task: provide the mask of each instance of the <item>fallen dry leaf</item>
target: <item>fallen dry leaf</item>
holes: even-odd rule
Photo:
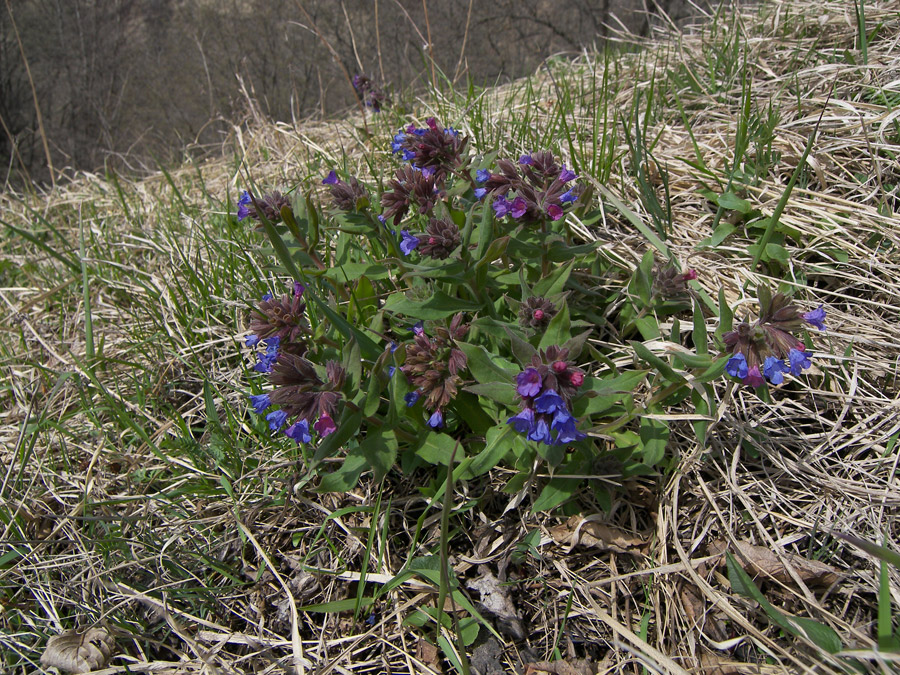
[[[518,641],[526,638],[526,632],[518,615],[509,593],[510,587],[503,585],[487,566],[481,565],[481,577],[466,582],[467,588],[479,591],[480,599],[480,604],[488,613],[496,618],[501,632],[509,635]]]
[[[416,645],[416,658],[433,671],[439,673],[443,672],[437,646],[423,639],[419,639]]]
[[[793,582],[793,578],[777,554],[765,547],[758,546],[739,540],[736,544],[737,551],[735,557],[749,574],[789,584]],[[815,586],[830,586],[841,578],[840,572],[835,568],[825,563],[788,553],[783,553],[784,558],[790,565],[804,583]],[[725,541],[720,540],[711,543],[708,548],[711,555],[722,554],[729,546]]]
[[[560,545],[568,546],[569,550],[579,545],[622,553],[637,553],[639,548],[645,544],[646,540],[616,527],[597,522],[590,517],[586,518],[580,515],[574,515],[568,519],[566,523],[549,528],[549,532],[552,538]]]
[[[83,633],[73,630],[68,631],[49,639],[40,660],[42,665],[46,668],[54,667],[68,672],[77,673],[86,672],[104,668],[110,660],[116,641],[103,628],[92,628]]]
[[[703,675],[772,675],[783,672],[783,669],[766,664],[761,664],[738,662],[722,658],[713,654],[703,654],[700,661],[701,665],[699,672]]]

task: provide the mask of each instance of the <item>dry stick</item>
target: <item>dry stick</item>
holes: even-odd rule
[[[28,184],[33,184],[33,180],[19,151],[18,143],[1,115],[0,116],[0,122],[9,140],[13,152],[18,160],[22,170],[26,177]],[[11,166],[7,176],[7,182],[11,173]]]
[[[380,37],[379,14],[379,4],[378,0],[375,0],[374,5],[374,14],[376,38],[376,50],[378,58],[380,77],[383,86],[386,81],[383,64]]]
[[[474,0],[470,0],[468,8],[465,29],[460,52],[459,60],[454,73],[453,84],[455,85],[460,75],[460,70],[462,66],[470,26],[470,22]]]
[[[430,24],[427,4],[427,0],[422,0],[424,14],[426,26],[427,39],[427,43],[426,47],[431,65],[432,83],[433,90],[437,92],[436,81],[435,64],[433,51],[433,47],[430,28]]]
[[[20,53],[24,63],[33,98],[38,125],[43,147],[47,161],[52,185],[55,189],[56,184],[55,179],[55,173],[49,149],[46,132],[44,128],[43,119],[33,79],[22,41],[18,32],[11,5],[10,0],[6,0],[6,5],[17,41]]]

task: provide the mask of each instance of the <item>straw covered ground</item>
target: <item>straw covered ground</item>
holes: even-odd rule
[[[668,245],[683,265],[698,270],[698,293],[725,297],[738,319],[755,313],[755,297],[744,292],[764,280],[792,285],[805,309],[826,306],[828,330],[817,334],[814,369],[765,400],[724,377],[715,383],[717,406],[703,446],[691,430],[696,414],[688,399],[663,415],[672,432],[661,471],[619,485],[606,509],[581,494],[577,511],[531,512],[531,482],[514,494],[503,490],[512,473],[499,467],[485,480],[457,484],[448,543],[455,579],[490,624],[467,649],[471,673],[823,673],[900,671],[883,629],[900,597],[900,571],[834,535],[843,532],[892,548],[900,538],[900,446],[900,16],[893,1],[866,0],[863,38],[857,8],[842,0],[778,0],[717,16],[681,34],[661,33],[617,53],[554,59],[528,80],[465,95],[438,89],[411,102],[417,121],[435,113],[469,135],[476,149],[517,156],[544,140],[564,159],[575,153],[584,176],[649,224],[640,177],[669,197]],[[416,608],[435,605],[437,588],[420,576],[407,576],[373,606],[356,606],[355,599],[394,580],[414,549],[433,549],[441,539],[441,508],[419,490],[434,478],[426,471],[392,472],[381,485],[366,477],[349,493],[318,493],[298,480],[304,469],[286,443],[269,439],[247,412],[248,367],[241,345],[249,302],[267,285],[269,257],[260,237],[228,215],[247,180],[273,189],[318,182],[335,165],[376,182],[389,159],[388,141],[402,119],[384,114],[288,126],[250,117],[225,144],[221,159],[190,164],[138,180],[79,174],[51,193],[4,193],[0,213],[6,232],[0,250],[0,469],[0,672],[40,673],[50,638],[77,628],[83,635],[49,647],[81,656],[102,673],[282,672],[330,673],[451,672],[450,642],[435,646],[433,626],[418,627]],[[571,230],[624,272],[594,282],[622,289],[648,243],[606,196],[601,219],[589,224],[570,218]],[[774,262],[753,268],[752,246],[760,238],[740,209],[717,209],[709,193],[724,191],[742,132],[747,142],[734,192],[764,216],[774,213],[813,133],[815,141],[779,221]],[[594,345],[621,367],[637,359],[626,342],[599,331]],[[629,163],[635,111],[652,150],[640,172]],[[755,582],[748,589],[724,563],[727,550]],[[600,458],[594,480],[615,481],[615,469]],[[664,357],[672,343],[655,340],[648,347]],[[464,623],[467,609],[448,602],[446,609]]]

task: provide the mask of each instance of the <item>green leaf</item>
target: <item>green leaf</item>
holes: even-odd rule
[[[386,310],[423,320],[434,320],[449,317],[461,311],[466,312],[473,312],[481,309],[481,304],[452,297],[442,291],[437,291],[426,301],[414,301],[407,298],[404,293],[395,293],[389,296],[384,306]]]
[[[393,431],[383,429],[376,433],[370,432],[360,445],[359,450],[365,458],[369,466],[373,469],[375,481],[380,482],[393,466],[398,452],[398,445],[396,437]]]
[[[743,568],[737,563],[732,554],[728,551],[726,558],[729,580],[734,591],[759,603],[771,621],[789,634],[799,637],[805,637],[829,653],[836,653],[842,649],[842,643],[836,632],[831,628],[811,619],[791,616],[774,607],[766,598]]]
[[[659,463],[663,459],[669,438],[669,430],[666,424],[662,421],[650,418],[642,417],[640,421],[640,435],[642,451],[642,459],[643,463],[649,466],[653,466]]]
[[[737,229],[735,225],[725,222],[721,222],[711,236],[702,240],[697,244],[696,248],[711,247],[719,246],[723,241]]]
[[[520,438],[512,426],[504,424],[500,426],[496,426],[488,430],[486,437],[486,446],[481,452],[474,456],[469,467],[472,476],[476,477],[482,475],[499,464],[510,451]]]
[[[368,461],[359,448],[356,448],[347,455],[338,469],[322,477],[317,492],[325,493],[332,492],[347,492],[355,487],[361,474],[368,466]]]
[[[567,303],[563,302],[556,315],[552,318],[540,340],[539,348],[544,349],[554,345],[561,346],[571,338],[570,328],[570,318]]]
[[[323,276],[338,283],[342,283],[354,281],[364,276],[371,280],[375,280],[388,278],[390,274],[388,268],[382,265],[350,262],[342,265],[325,270]]]
[[[534,346],[524,340],[509,328],[505,328],[506,332],[510,339],[511,343],[511,347],[513,354],[523,368],[531,365],[532,358],[537,352]]]
[[[456,344],[466,356],[468,369],[477,382],[482,384],[498,382],[511,384],[518,370],[514,365],[505,360],[491,354],[482,346],[460,342]]]
[[[418,457],[432,465],[437,465],[446,466],[449,458],[452,454],[458,442],[452,437],[447,434],[432,431],[428,431],[424,436],[421,443],[415,452]],[[463,447],[460,447],[455,456],[455,461],[460,462],[464,457]]]
[[[750,202],[744,199],[737,197],[732,191],[727,191],[717,197],[716,201],[717,205],[724,209],[728,210],[737,211],[746,215],[752,210],[752,206]]]
[[[541,492],[532,507],[532,512],[536,513],[540,511],[549,511],[570,498],[579,490],[582,480],[581,478],[561,478],[557,477],[551,479]]]
[[[655,367],[666,380],[673,383],[677,382],[682,383],[686,382],[685,377],[677,372],[662,358],[653,353],[642,343],[635,341],[628,341],[638,357]]]
[[[539,297],[546,297],[555,295],[562,292],[573,268],[576,262],[572,260],[565,265],[559,267],[549,275],[543,278],[536,283],[532,291],[532,295]]]
[[[488,383],[480,383],[471,385],[464,387],[464,391],[470,392],[478,396],[482,396],[489,399],[497,402],[508,407],[513,407],[517,404],[518,397],[515,386],[512,382],[492,382]]]

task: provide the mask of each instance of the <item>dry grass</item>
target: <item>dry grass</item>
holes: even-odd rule
[[[231,281],[204,236],[204,223],[224,208],[209,199],[235,193],[245,170],[261,185],[293,184],[345,159],[365,174],[364,154],[380,146],[388,127],[367,138],[358,119],[296,128],[262,123],[234,130],[233,146],[245,169],[226,159],[118,186],[102,176],[83,176],[40,198],[2,197],[2,220],[29,231],[42,230],[42,218],[60,230],[52,245],[77,242],[82,224],[89,230],[93,343],[102,346],[103,368],[87,360],[81,273],[20,236],[3,243],[0,446],[5,470],[1,493],[0,644],[20,672],[34,672],[46,637],[68,628],[104,625],[116,636],[121,656],[104,673],[278,672],[294,666],[302,673],[436,672],[439,667],[417,629],[404,623],[417,606],[435,602],[436,588],[411,579],[355,618],[352,612],[297,612],[296,607],[354,598],[362,575],[376,587],[398,573],[414,548],[434,545],[440,539],[440,516],[417,491],[426,474],[391,475],[382,489],[369,482],[348,494],[313,494],[292,471],[296,457],[260,444],[244,418],[229,421],[225,410],[242,410],[245,385],[235,333],[243,319],[241,299],[253,273]],[[845,61],[857,35],[852,2],[773,1],[737,20],[717,19],[720,43],[739,31],[739,57],[750,65],[754,111],[771,105],[779,116],[768,148],[751,146],[745,163],[762,167],[757,184],[742,195],[766,215],[772,212],[824,110],[808,169],[781,219],[798,233],[784,242],[792,257],[783,276],[828,307],[829,331],[818,338],[817,367],[803,385],[763,403],[752,391],[717,383],[718,412],[704,448],[673,408],[670,472],[658,481],[637,479],[624,485],[603,519],[623,540],[573,546],[559,539],[561,517],[514,508],[521,496],[501,492],[509,473],[495,469],[489,483],[458,486],[451,553],[463,587],[490,571],[507,581],[527,639],[500,625],[504,667],[512,671],[524,662],[546,660],[556,644],[565,659],[590,658],[595,672],[842,672],[848,662],[776,629],[756,603],[734,593],[717,551],[749,541],[785,557],[786,579],[756,579],[774,606],[829,625],[873,672],[896,672],[895,656],[873,651],[879,578],[876,561],[831,537],[832,530],[895,543],[900,537],[897,439],[900,435],[900,220],[898,212],[900,121],[900,15],[888,1],[867,4],[868,25],[881,25],[863,67]],[[667,170],[674,223],[667,243],[684,263],[701,271],[700,282],[713,298],[721,286],[739,316],[754,310],[742,288],[766,277],[751,268],[750,239],[740,225],[721,246],[696,250],[697,241],[710,235],[715,211],[699,190],[725,178],[740,115],[741,81],[722,78],[677,92],[691,123],[688,131],[671,95],[651,120],[655,164]],[[681,37],[666,36],[619,60],[617,110],[628,111],[634,96],[667,70],[709,72],[710,27]],[[624,219],[609,211],[599,227],[575,229],[605,242],[602,253],[636,265],[645,245]],[[620,124],[609,189],[641,214],[638,188],[627,168],[627,144]],[[507,103],[520,84],[485,94],[485,125],[499,133],[523,111]],[[215,240],[246,269],[264,270],[265,257],[245,234],[225,230]],[[221,385],[213,402],[232,450],[210,444],[203,376]],[[547,105],[531,106],[535,125],[551,124],[556,90],[546,70],[531,80]],[[552,75],[568,83],[600,77],[599,58],[588,55]],[[788,554],[824,561],[839,574],[838,581],[818,587]],[[218,284],[208,297],[179,295],[191,271],[203,269]],[[591,129],[594,112],[585,98],[569,120],[575,129]],[[173,443],[196,432],[196,452],[216,458],[206,464]],[[526,533],[541,533],[534,555],[513,556]],[[891,597],[900,603],[900,570],[890,569]],[[454,105],[449,99],[426,101],[422,107]],[[709,171],[697,169],[695,143]],[[610,358],[631,362],[623,349]]]

